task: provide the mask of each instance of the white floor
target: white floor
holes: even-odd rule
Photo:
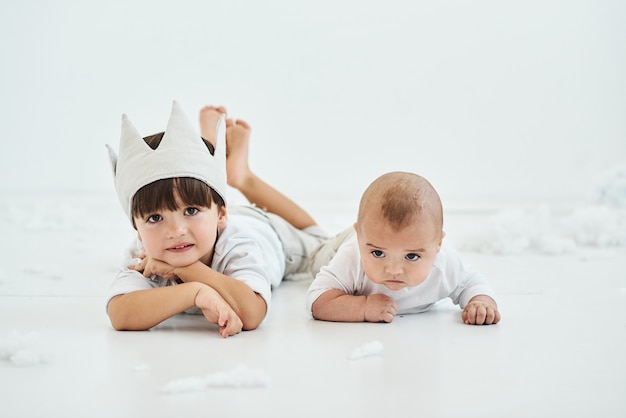
[[[147,332],[117,332],[112,329],[104,310],[104,296],[130,232],[113,195],[99,196],[2,196],[0,214],[3,233],[0,269],[0,411],[1,417],[240,417],[244,416],[277,417],[351,416],[366,417],[626,417],[626,247],[580,248],[557,256],[528,251],[513,255],[494,255],[460,250],[468,262],[491,278],[504,320],[496,326],[475,327],[461,324],[459,308],[445,302],[429,313],[396,318],[392,324],[345,324],[314,321],[307,316],[302,305],[307,282],[286,282],[274,291],[273,308],[261,328],[224,340],[201,317],[180,315]],[[240,364],[272,381],[254,388],[214,388],[176,393],[162,391],[171,382],[233,370]],[[484,212],[446,212],[447,237],[454,245],[468,225],[476,226],[487,221]],[[335,211],[318,206],[322,219],[332,232],[349,223],[353,216],[345,204]],[[354,349],[372,340],[383,343],[382,353],[357,360],[347,358]],[[36,363],[21,366],[20,359]]]

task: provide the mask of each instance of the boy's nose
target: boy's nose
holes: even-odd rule
[[[168,238],[175,238],[184,235],[186,232],[186,226],[184,222],[180,221],[172,220],[168,225],[167,234]]]

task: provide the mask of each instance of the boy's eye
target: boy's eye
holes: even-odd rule
[[[162,220],[162,216],[158,214],[155,214],[148,216],[147,221],[149,223],[156,223]]]
[[[415,253],[410,253],[406,255],[405,258],[410,261],[415,261],[420,259],[420,255],[419,255]]]
[[[370,253],[376,258],[380,258],[384,257],[384,252],[380,250],[374,250]]]
[[[185,215],[194,215],[198,213],[199,211],[200,210],[194,207],[189,207],[185,209],[184,212]]]

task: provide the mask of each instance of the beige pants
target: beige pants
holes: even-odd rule
[[[234,206],[228,209],[229,214],[239,214],[254,217],[267,223],[273,228],[282,244],[285,257],[285,279],[290,279],[294,280],[311,278],[309,271],[309,259],[312,252],[323,242],[328,239],[328,235],[320,226],[316,225],[301,230],[293,226],[279,216],[265,211],[254,206]]]
[[[309,258],[309,265],[308,270],[312,277],[315,277],[322,267],[328,264],[335,255],[340,246],[347,240],[352,237],[355,233],[353,226],[350,227],[339,233],[333,237],[321,243],[311,254]]]

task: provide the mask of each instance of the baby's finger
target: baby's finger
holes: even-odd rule
[[[395,314],[394,314],[390,312],[385,312],[387,313],[384,313],[382,318],[383,322],[387,323],[391,323],[393,321]]]
[[[487,313],[486,324],[497,324],[500,320],[500,316],[499,312],[495,309],[490,308]]]
[[[485,319],[484,324],[489,325],[494,323],[495,319],[495,312],[492,308],[488,308],[487,310],[486,308],[486,315]]]
[[[464,323],[469,324],[473,324],[475,323],[476,313],[476,307],[473,305],[467,305],[465,309],[463,315],[463,317]]]
[[[476,310],[475,324],[480,325],[484,324],[486,319],[487,314],[487,310],[485,306],[483,305],[479,305]]]
[[[394,317],[397,313],[397,305],[394,303],[389,310],[389,311]]]

